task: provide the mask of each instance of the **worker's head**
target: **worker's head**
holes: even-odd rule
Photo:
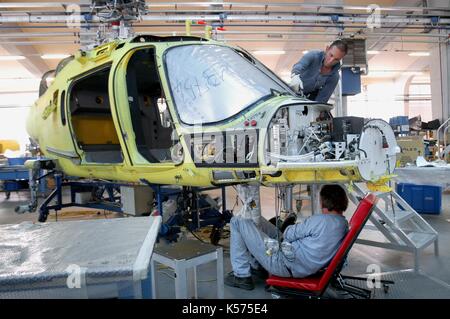
[[[329,45],[326,49],[325,54],[323,65],[328,68],[332,67],[338,63],[344,58],[348,51],[348,46],[345,41],[341,40],[335,40],[334,42]]]
[[[347,209],[348,205],[348,200],[347,195],[345,191],[341,186],[337,185],[325,185],[321,188],[320,195],[320,199],[322,211],[325,213],[337,213],[341,214]]]

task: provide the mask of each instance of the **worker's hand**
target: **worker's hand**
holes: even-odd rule
[[[299,74],[292,74],[291,76],[291,80],[289,85],[293,91],[297,93],[298,94],[302,94],[303,90],[303,84]]]

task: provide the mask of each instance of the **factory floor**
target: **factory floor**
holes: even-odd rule
[[[370,275],[369,265],[377,265],[383,274],[382,278],[396,281],[387,294],[381,289],[374,289],[373,297],[393,299],[404,298],[446,298],[450,298],[450,245],[446,244],[450,241],[450,195],[447,191],[443,193],[442,200],[442,211],[440,215],[421,215],[439,234],[439,256],[435,256],[433,244],[427,248],[420,254],[420,270],[418,274],[413,271],[414,265],[413,255],[409,253],[372,247],[358,244],[354,245],[349,255],[348,264],[344,270],[344,274],[354,276]],[[37,213],[16,214],[13,209],[18,205],[26,204],[29,199],[26,193],[11,193],[11,198],[6,201],[4,193],[0,193],[0,224],[14,224],[26,221],[37,221]],[[216,270],[214,262],[198,266],[198,298],[215,298],[216,284]],[[265,291],[265,281],[255,279],[256,288],[251,291],[242,290],[225,286],[225,298],[248,299],[272,298],[271,294]],[[158,298],[175,298],[173,273],[169,268],[159,267],[157,274]],[[95,210],[89,210],[73,208],[59,214],[58,220],[94,218],[109,218],[120,217],[116,214]],[[274,190],[270,188],[261,188],[261,194],[262,212],[264,217],[269,218],[274,217]],[[225,238],[219,242],[224,248],[224,270],[225,274],[231,271],[229,255],[229,239]],[[230,187],[227,191],[227,208],[232,208],[236,202],[236,192]],[[309,202],[303,201],[302,214],[306,216],[310,215]],[[347,218],[353,213],[355,206],[350,204],[346,214]],[[197,233],[198,236],[207,240],[207,233]],[[220,192],[211,191],[211,195],[220,197]],[[49,222],[56,219],[52,213],[49,217]],[[239,209],[239,205],[235,205],[235,209]],[[193,237],[188,233],[186,237]],[[164,245],[163,240],[159,245]]]

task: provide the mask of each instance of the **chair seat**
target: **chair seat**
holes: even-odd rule
[[[271,276],[267,279],[266,283],[271,286],[277,287],[290,288],[298,290],[304,290],[316,292],[321,292],[324,287],[320,287],[320,281],[323,274],[318,274],[316,275],[310,276],[306,278],[287,278],[283,277]]]
[[[373,194],[367,194],[359,204],[349,223],[349,230],[343,239],[341,244],[334,256],[326,268],[318,273],[306,278],[286,278],[274,276],[269,277],[266,282],[270,286],[280,288],[296,290],[302,293],[309,292],[317,296],[321,296],[324,293],[327,286],[332,283],[333,277],[339,274],[341,270],[346,257],[351,248],[368,219],[377,201],[377,197]]]

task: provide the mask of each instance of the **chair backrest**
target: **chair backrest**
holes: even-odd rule
[[[349,230],[345,236],[338,250],[325,271],[320,280],[319,285],[320,289],[325,289],[330,281],[331,277],[337,272],[340,272],[341,269],[346,257],[361,231],[368,219],[378,199],[373,193],[369,193],[360,202],[349,223]]]

